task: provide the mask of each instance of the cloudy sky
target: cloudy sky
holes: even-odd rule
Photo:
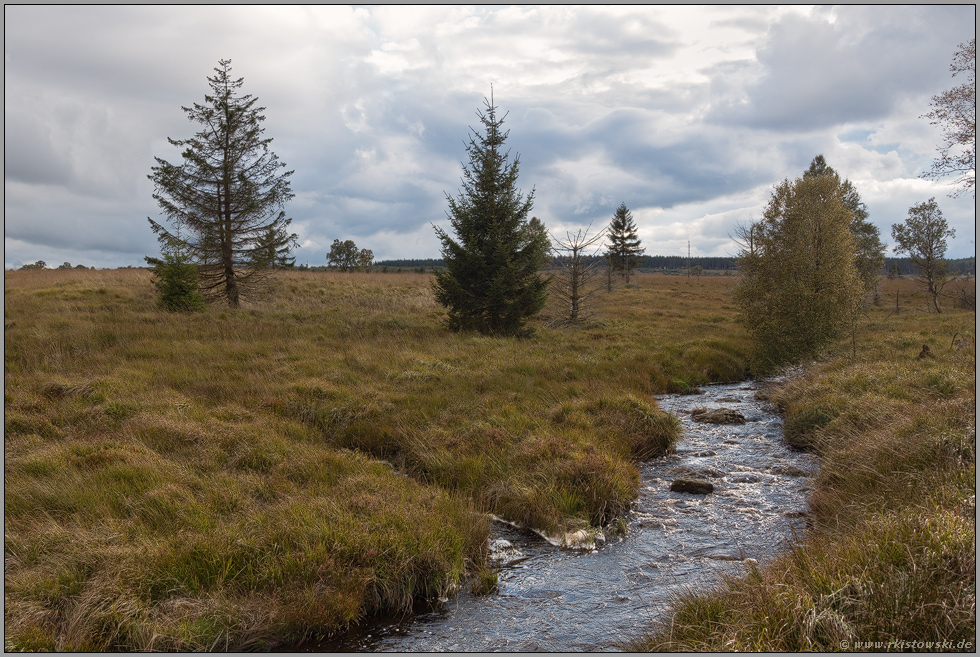
[[[181,158],[166,138],[187,138],[197,130],[180,108],[202,101],[218,59],[232,59],[233,73],[266,109],[266,136],[273,138],[272,148],[291,170],[294,198],[286,208],[301,242],[296,262],[322,266],[333,239],[351,239],[380,259],[439,257],[433,224],[446,226],[446,195],[458,193],[467,136],[490,89],[511,133],[507,145],[521,160],[520,188],[535,191],[534,212],[553,233],[606,225],[620,202],[631,208],[647,254],[685,255],[689,239],[694,255],[734,255],[733,227],[759,217],[775,183],[799,177],[817,153],[855,185],[885,241],[890,243],[890,225],[905,220],[909,207],[934,196],[957,235],[947,255],[961,258],[975,253],[975,202],[970,193],[952,200],[950,182],[923,181],[941,139],[925,118],[931,97],[962,82],[948,71],[957,46],[975,37],[975,7],[964,5],[882,7],[421,7],[5,7],[4,267],[36,261],[106,267],[143,264],[143,256],[160,252],[146,218],[161,219],[148,178],[155,156],[177,163]]]

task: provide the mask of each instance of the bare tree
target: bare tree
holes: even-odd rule
[[[939,154],[931,169],[921,177],[938,179],[951,175],[958,176],[954,182],[958,187],[949,195],[955,197],[973,189],[974,198],[976,137],[975,50],[975,38],[969,42],[960,45],[950,66],[953,75],[966,74],[966,82],[932,98],[930,105],[933,109],[922,117],[930,119],[930,123],[941,127],[943,142],[939,148]]]
[[[585,230],[581,229],[574,233],[566,232],[566,239],[562,240],[552,235],[552,249],[554,253],[554,263],[558,271],[552,284],[552,292],[559,304],[558,316],[550,323],[553,325],[565,325],[578,323],[592,316],[590,300],[603,286],[594,284],[592,279],[598,274],[603,260],[597,256],[604,246],[600,241],[606,235],[604,230],[589,238],[590,224]]]

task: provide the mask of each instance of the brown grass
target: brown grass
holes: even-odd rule
[[[342,629],[370,612],[408,609],[415,598],[447,595],[474,574],[489,588],[486,562],[487,512],[553,532],[607,523],[625,511],[638,492],[637,460],[670,450],[677,424],[658,409],[650,394],[745,376],[746,338],[730,321],[729,278],[682,279],[649,275],[600,299],[598,321],[567,331],[548,330],[543,316],[531,341],[446,332],[426,275],[285,272],[274,295],[251,299],[237,312],[215,306],[203,313],[171,314],[157,309],[149,271],[8,271],[5,276],[5,644],[8,649],[174,650],[267,648]]]
[[[809,503],[812,528],[792,552],[745,578],[724,580],[715,590],[691,593],[678,599],[669,617],[630,647],[639,651],[893,651],[920,650],[973,651],[976,646],[975,442],[976,438],[975,313],[953,309],[941,315],[925,313],[928,300],[907,281],[885,282],[883,299],[893,299],[899,291],[899,314],[892,303],[870,309],[853,342],[839,345],[825,360],[813,364],[774,393],[773,398],[786,412],[787,436],[793,443],[821,454],[821,468]],[[919,359],[924,344],[933,355]]]

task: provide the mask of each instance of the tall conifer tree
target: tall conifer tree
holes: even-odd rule
[[[243,293],[255,288],[259,281],[272,270],[270,261],[286,262],[289,251],[296,246],[297,235],[287,232],[290,221],[283,210],[285,203],[293,197],[288,178],[293,172],[281,172],[285,166],[269,148],[272,139],[263,137],[264,108],[256,106],[257,99],[249,95],[238,95],[244,80],[230,78],[230,60],[220,60],[214,76],[207,78],[213,93],[205,96],[205,103],[182,108],[190,121],[201,124],[201,130],[188,140],[167,139],[172,145],[183,148],[181,164],[175,165],[158,157],[149,177],[155,185],[154,199],[176,230],[172,233],[159,223],[149,219],[151,227],[162,241],[171,244],[198,266],[201,289],[207,299],[224,298],[231,307],[238,307]]]
[[[550,277],[543,277],[539,272],[547,257],[548,237],[542,223],[527,219],[533,203],[534,190],[525,196],[516,187],[519,169],[519,155],[509,162],[509,152],[501,149],[510,132],[501,130],[504,118],[497,118],[497,108],[485,98],[486,112],[477,112],[485,132],[481,135],[474,130],[466,148],[470,166],[464,166],[461,191],[455,199],[447,194],[448,215],[455,239],[439,226],[434,229],[441,242],[445,269],[437,272],[433,287],[436,298],[448,311],[448,325],[453,330],[474,330],[486,334],[520,336],[530,334],[525,323],[540,312],[545,304]]]

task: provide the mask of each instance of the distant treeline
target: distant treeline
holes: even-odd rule
[[[735,259],[730,257],[691,257],[688,264],[688,258],[679,256],[642,256],[637,259],[639,268],[653,270],[685,269],[699,265],[705,270],[735,270]],[[383,267],[409,269],[423,268],[427,270],[433,267],[439,268],[444,266],[444,261],[440,259],[393,259],[374,262],[374,267]],[[602,260],[604,256],[592,256],[584,259],[589,263],[596,260]]]
[[[706,271],[733,271],[737,269],[735,257],[713,257],[693,256],[689,259],[685,256],[657,256],[642,256],[638,258],[639,269],[650,271],[683,271],[690,267],[699,266]],[[443,268],[445,262],[441,259],[393,259],[374,262],[373,268],[405,269],[429,271],[433,268]],[[886,258],[882,273],[886,274],[896,266],[901,276],[916,274],[916,268],[908,258]],[[948,259],[949,272],[976,275],[976,257]],[[600,260],[603,256],[595,256],[586,260]]]
[[[440,259],[393,259],[389,260],[382,260],[374,262],[373,267],[377,268],[382,267],[386,267],[396,269],[417,269],[422,268],[428,271],[431,267],[442,268],[445,266],[444,260]]]
[[[947,259],[948,272],[955,274],[968,274],[976,276],[976,258],[974,257],[954,259]],[[908,258],[886,258],[884,270],[886,275],[896,264],[901,275],[911,275],[917,273],[917,267],[911,264]]]
[[[660,270],[685,270],[691,267],[699,266],[704,270],[736,270],[736,260],[732,257],[713,257],[693,256],[689,258],[685,256],[656,256],[641,256],[638,260],[641,269]]]

